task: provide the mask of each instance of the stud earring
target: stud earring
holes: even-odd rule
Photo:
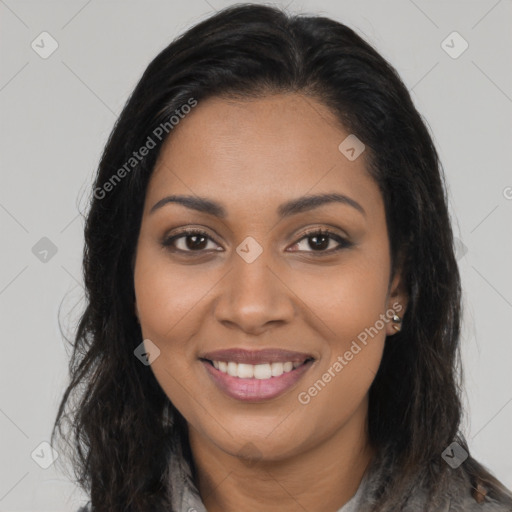
[[[392,318],[393,322],[394,322],[399,325],[395,325],[391,326],[396,330],[394,331],[400,332],[401,328],[401,326],[402,318],[395,313],[393,317]]]

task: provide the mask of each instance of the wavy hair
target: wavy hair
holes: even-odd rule
[[[441,493],[450,469],[440,455],[454,439],[469,452],[460,430],[462,413],[459,343],[461,307],[461,290],[442,167],[428,129],[395,69],[369,44],[346,25],[325,17],[288,14],[274,7],[242,3],[223,10],[192,27],[159,53],[146,69],[115,124],[101,157],[86,219],[83,264],[86,306],[75,333],[69,366],[71,379],[59,406],[51,437],[68,440],[77,481],[89,495],[94,511],[127,511],[172,510],[166,495],[167,456],[173,442],[179,443],[193,468],[185,420],[165,395],[149,366],[143,366],[133,353],[143,338],[134,311],[133,261],[139,232],[146,189],[163,142],[172,135],[172,128],[159,139],[154,132],[193,99],[199,104],[208,97],[247,99],[282,93],[301,93],[328,106],[348,132],[355,134],[366,146],[367,169],[383,193],[393,272],[402,270],[409,299],[402,330],[386,343],[380,368],[370,389],[368,425],[370,442],[375,446],[379,457],[390,456],[394,462],[388,469],[374,510],[401,510],[396,498],[421,481],[426,482],[430,497]],[[484,481],[491,496],[502,497],[507,490],[471,456],[461,467],[474,483]],[[150,135],[156,146],[130,169],[126,166],[134,152],[146,144]]]

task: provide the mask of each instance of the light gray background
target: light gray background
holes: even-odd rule
[[[0,471],[0,511],[73,511],[84,498],[54,465],[44,471],[31,458],[32,451],[49,436],[59,400],[67,380],[67,353],[58,326],[59,305],[69,335],[80,312],[81,283],[82,219],[77,212],[83,207],[102,148],[124,103],[150,60],[186,28],[233,2],[221,0],[155,1],[72,0],[46,1],[0,0],[0,86],[1,152],[0,223],[1,229],[0,302],[2,347],[0,401],[1,456]],[[474,455],[485,464],[507,485],[512,488],[512,385],[510,320],[512,313],[511,233],[512,205],[512,65],[511,0],[450,1],[402,0],[384,1],[285,0],[290,11],[320,13],[346,23],[370,41],[396,67],[433,132],[447,176],[455,232],[460,241],[459,260],[465,294],[465,319],[463,339],[468,415],[465,431]],[[49,32],[60,46],[48,59],[42,59],[30,46],[43,30]],[[455,60],[440,45],[455,30],[469,43],[469,48]],[[45,263],[36,258],[31,249],[44,236],[54,243],[59,251]]]

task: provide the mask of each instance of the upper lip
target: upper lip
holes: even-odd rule
[[[303,363],[308,359],[314,359],[311,354],[304,353],[279,349],[248,350],[237,348],[235,349],[227,349],[214,351],[203,354],[200,358],[212,361],[234,362],[239,363],[251,364],[255,365],[259,364],[277,362],[298,362]]]

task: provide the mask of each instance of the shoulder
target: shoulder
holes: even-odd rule
[[[462,471],[454,471],[451,476],[446,492],[446,496],[448,504],[446,512],[512,512],[512,494],[500,496],[493,490],[489,488],[481,481],[474,483],[463,469]],[[508,490],[504,488],[506,494]]]
[[[488,494],[477,495],[474,488],[469,485],[463,485],[459,482],[458,484],[453,483],[442,493],[435,496],[431,496],[423,489],[416,489],[416,492],[410,496],[404,508],[404,512],[421,512],[434,510],[437,512],[512,512],[512,499],[502,498]]]
[[[490,475],[489,483],[483,482],[483,478],[477,481],[472,475],[479,474],[485,475],[485,472],[476,471],[482,467],[475,460],[472,466],[461,465],[457,469],[447,468],[442,474],[434,489],[428,484],[429,478],[429,470],[435,469],[434,466],[424,467],[408,484],[407,496],[401,495],[390,496],[385,510],[401,510],[405,512],[423,512],[427,511],[444,512],[512,512],[512,493]],[[390,477],[396,469],[394,461],[382,456],[380,462],[371,467],[365,486],[365,491],[358,512],[364,512],[375,511]]]
[[[507,504],[504,502],[492,498],[486,497],[481,502],[476,500],[470,495],[461,499],[460,497],[455,500],[451,499],[449,504],[449,508],[445,512],[512,512],[512,503]]]

